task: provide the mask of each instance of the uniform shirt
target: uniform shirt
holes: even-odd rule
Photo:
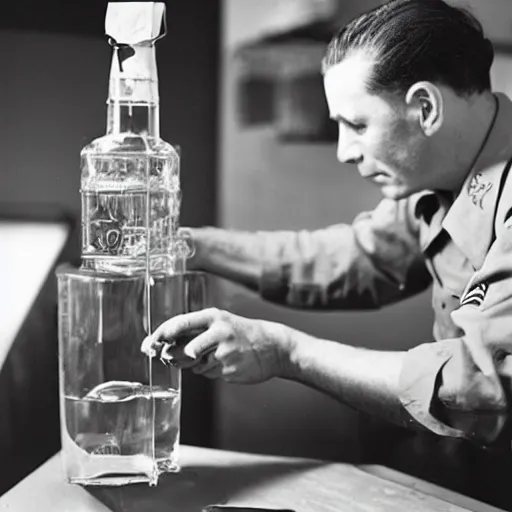
[[[503,432],[508,415],[508,396],[512,390],[512,174],[507,172],[512,156],[512,102],[504,95],[496,93],[498,111],[483,147],[457,196],[426,191],[398,201],[383,199],[374,211],[360,214],[351,225],[341,224],[314,231],[287,231],[259,232],[254,249],[261,251],[260,293],[264,299],[294,307],[324,309],[366,309],[377,308],[403,299],[432,286],[432,303],[435,314],[434,341],[421,344],[406,353],[400,380],[400,400],[413,419],[437,434],[471,439],[490,444]]]

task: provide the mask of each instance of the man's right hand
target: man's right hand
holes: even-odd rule
[[[273,377],[287,377],[293,338],[290,328],[278,323],[241,317],[215,308],[212,308],[173,317],[162,324],[142,342],[141,351],[154,358],[159,353],[162,360],[168,359],[171,363],[181,368],[191,368],[194,372],[210,378],[222,377],[225,381],[247,384],[251,384],[263,382]],[[184,345],[178,342],[189,334],[200,333]]]

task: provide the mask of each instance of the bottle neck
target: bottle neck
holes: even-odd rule
[[[160,136],[159,129],[159,109],[158,80],[156,63],[155,46],[114,47],[111,69],[110,73],[107,116],[107,134],[112,135],[123,133],[132,133],[150,136],[157,138]]]

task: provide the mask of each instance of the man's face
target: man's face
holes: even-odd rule
[[[417,119],[405,103],[405,96],[383,94],[371,95],[366,91],[366,83],[372,72],[373,60],[369,55],[363,52],[357,52],[348,55],[343,61],[329,69],[324,76],[324,87],[331,118],[337,122],[339,127],[339,135],[337,156],[340,162],[356,164],[361,176],[372,181],[378,185],[385,196],[394,199],[402,198],[420,190],[434,188],[431,183],[433,176],[428,164],[430,160],[431,142],[424,134]]]

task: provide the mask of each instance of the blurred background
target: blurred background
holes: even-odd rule
[[[329,124],[318,65],[327,41],[337,28],[358,13],[385,2],[378,0],[167,0],[168,35],[157,45],[161,103],[161,136],[181,148],[183,202],[181,219],[184,226],[214,225],[234,229],[313,229],[340,222],[350,222],[361,210],[370,209],[379,201],[379,190],[360,179],[354,168],[336,162],[334,125]],[[24,224],[55,223],[66,226],[65,237],[29,238],[17,248],[22,257],[3,258],[0,277],[0,494],[59,449],[55,264],[64,261],[79,262],[80,181],[79,152],[86,143],[105,133],[107,89],[111,52],[103,31],[106,1],[89,0],[80,4],[55,0],[18,0],[0,19],[1,104],[0,127],[0,254],[11,250]],[[314,457],[351,462],[386,461],[385,440],[407,435],[398,429],[370,419],[305,386],[277,380],[256,386],[227,385],[191,375],[184,375],[182,437],[183,443],[254,452]],[[376,313],[313,313],[293,311],[264,303],[257,296],[231,284],[213,280],[218,306],[242,315],[279,321],[321,337],[370,348],[403,350],[431,339],[432,318],[429,292]],[[512,3],[508,0],[451,0],[473,10],[496,46],[496,59],[492,71],[494,88],[512,94]],[[25,304],[19,323],[11,330],[6,328],[12,297]],[[57,249],[42,262],[43,248],[52,242]],[[41,267],[37,276],[31,269]]]

